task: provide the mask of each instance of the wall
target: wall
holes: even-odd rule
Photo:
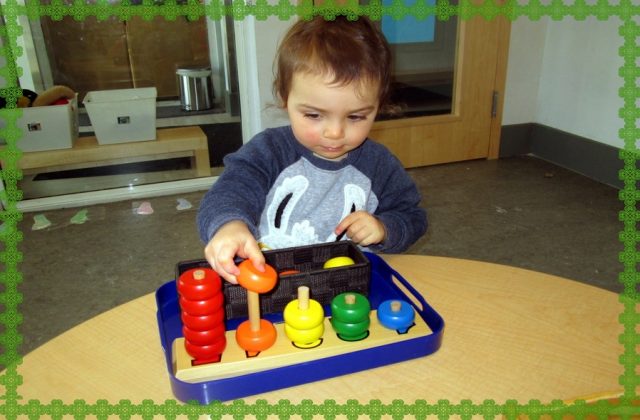
[[[512,23],[508,66],[504,102],[503,125],[527,123],[536,121],[538,94],[542,69],[547,22],[543,20],[536,22],[525,19],[521,19]]]
[[[274,127],[288,124],[288,118],[286,112],[277,107],[272,91],[273,77],[274,77],[273,66],[274,59],[277,51],[277,47],[288,28],[295,22],[294,18],[287,21],[282,21],[275,17],[270,17],[266,20],[256,22],[256,44],[257,62],[259,66],[258,76],[258,80],[260,99],[261,121],[263,128]]]
[[[503,119],[503,125],[507,125],[534,122],[615,147],[624,147],[617,134],[623,123],[617,113],[624,103],[617,93],[623,82],[618,75],[618,69],[623,63],[618,51],[622,41],[618,33],[619,21],[615,19],[600,21],[593,19],[578,21],[567,18],[560,21],[542,20],[536,23],[522,18],[513,22],[510,47]]]

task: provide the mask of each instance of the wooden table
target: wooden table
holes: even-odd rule
[[[375,398],[389,404],[394,399],[409,401],[425,399],[429,402],[447,399],[454,403],[466,398],[479,403],[486,399],[494,399],[498,404],[512,398],[524,403],[534,398],[546,403],[554,399],[568,399],[621,389],[618,379],[623,371],[617,357],[623,352],[617,338],[623,330],[617,319],[622,307],[615,293],[561,278],[511,267],[458,259],[405,255],[385,256],[385,260],[410,282],[443,317],[446,325],[442,347],[434,354],[418,359],[247,398],[248,403],[262,398],[274,403],[281,399],[297,402],[309,398],[318,403],[330,398],[340,402],[355,398],[363,404]],[[157,330],[154,294],[149,294],[106,312],[64,333],[27,355],[19,369],[25,383],[17,391],[26,400],[36,398],[42,401],[84,399],[88,404],[104,398],[114,403],[126,398],[137,404],[146,399],[162,402],[173,397]]]
[[[188,126],[183,127],[158,129],[156,140],[100,145],[95,136],[81,137],[76,139],[72,148],[55,150],[24,152],[18,164],[25,174],[85,168],[180,157],[192,157],[192,166],[196,172],[197,176],[211,176],[207,137],[199,126]]]

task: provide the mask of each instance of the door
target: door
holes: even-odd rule
[[[390,149],[407,168],[474,159],[498,157],[502,99],[505,81],[510,23],[507,18],[499,17],[489,21],[480,16],[451,23],[456,25],[452,67],[449,72],[440,70],[429,73],[396,71],[396,80],[403,81],[418,78],[435,80],[450,78],[450,104],[442,113],[422,112],[423,116],[412,117],[410,113],[405,113],[406,117],[380,120],[375,123],[370,136]]]

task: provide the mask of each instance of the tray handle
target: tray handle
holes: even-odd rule
[[[399,273],[388,264],[379,255],[369,252],[363,252],[370,261],[372,271],[375,271],[379,273],[385,273],[389,275],[388,279],[393,285],[393,277],[409,291],[413,297],[423,308],[417,308],[414,302],[410,302],[418,311],[422,313],[424,318],[434,333],[439,336],[441,335],[444,328],[444,320],[427,302],[421,294]]]
[[[376,254],[365,252],[367,257],[373,265],[372,269],[380,273],[385,273],[396,279],[400,283],[409,291],[414,299],[418,301],[423,308],[427,307],[429,306],[426,301],[418,291],[399,273],[384,261],[381,257]]]

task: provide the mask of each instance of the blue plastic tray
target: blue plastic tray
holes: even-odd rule
[[[156,290],[157,318],[161,343],[164,352],[173,393],[179,401],[197,401],[202,404],[207,404],[213,401],[226,401],[347,374],[424,356],[431,354],[440,348],[444,327],[444,320],[407,281],[381,258],[373,253],[365,253],[371,264],[371,283],[368,297],[372,308],[377,308],[380,303],[389,299],[402,299],[411,303],[416,310],[416,314],[424,320],[431,330],[432,334],[413,339],[353,352],[346,354],[239,376],[235,377],[197,383],[189,383],[181,381],[174,376],[172,366],[172,343],[177,338],[182,337],[182,325],[175,281],[170,281]],[[403,286],[420,305],[415,305],[401,289],[394,283],[394,279]],[[263,316],[273,322],[282,322],[282,314],[270,314]],[[227,320],[226,329],[234,329],[241,320]]]

